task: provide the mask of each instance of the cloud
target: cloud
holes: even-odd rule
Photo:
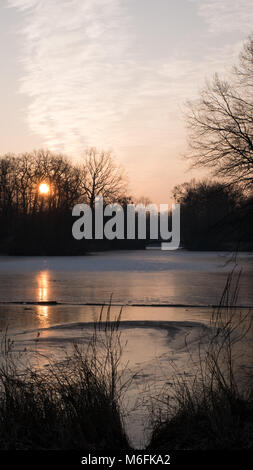
[[[102,132],[106,134],[109,123],[117,123],[127,109],[128,104],[123,92],[132,78],[127,50],[131,39],[126,31],[127,19],[118,0],[42,0],[9,0],[9,6],[15,7],[24,12],[25,23],[22,32],[25,46],[23,59],[24,75],[22,79],[21,91],[30,96],[31,100],[28,111],[28,121],[32,131],[43,136],[49,147],[62,146],[71,150],[75,147],[86,144],[95,143]]]
[[[252,34],[253,25],[253,15],[252,0],[188,0],[196,4],[197,4],[199,15],[202,16],[209,26],[209,31],[216,34],[234,32],[240,32],[244,34]]]
[[[21,11],[24,18],[22,30],[24,48],[22,60],[24,70],[20,90],[30,98],[27,113],[27,121],[32,132],[42,136],[46,145],[53,150],[58,150],[78,155],[85,146],[94,145],[99,147],[119,149],[130,147],[143,147],[147,149],[167,146],[173,149],[182,142],[182,125],[180,121],[180,107],[183,102],[194,95],[205,77],[216,70],[220,70],[235,55],[232,47],[209,50],[209,54],[201,61],[188,60],[177,58],[139,61],[134,48],[136,32],[133,32],[131,19],[121,0],[9,0],[8,5]],[[207,15],[207,9],[216,2],[207,1],[199,6],[201,14]]]

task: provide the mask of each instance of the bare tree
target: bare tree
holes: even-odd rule
[[[96,196],[103,196],[105,204],[114,202],[124,198],[126,193],[126,178],[123,173],[123,171],[115,162],[110,152],[99,151],[95,148],[91,148],[85,152],[85,162],[83,166],[83,176],[82,180],[83,192],[91,208],[94,207]]]
[[[176,202],[181,204],[181,239],[185,247],[198,249],[202,247],[208,248],[221,246],[226,247],[237,243],[237,239],[240,227],[238,225],[238,217],[244,200],[241,188],[234,185],[227,185],[220,181],[210,180],[205,179],[200,181],[194,180],[175,186],[173,190],[173,196]]]
[[[235,76],[237,76],[238,77],[239,81],[243,86],[246,85],[251,88],[253,87],[253,79],[252,81],[253,73],[253,34],[249,39],[244,45],[242,50],[240,56],[239,66],[235,66],[234,69]],[[249,93],[249,88],[248,91]]]
[[[13,154],[8,154],[4,156],[6,157],[0,159],[0,214],[6,215],[9,211],[14,209],[15,204],[16,188],[16,163]]]
[[[136,203],[134,204],[144,204],[142,205],[147,206],[151,204],[152,203],[151,199],[145,196],[141,196],[141,197],[136,198],[134,202]]]
[[[73,205],[81,200],[82,173],[78,167],[73,165],[65,156],[58,154],[54,154],[46,150],[39,150],[29,153],[25,153],[17,155],[8,154],[0,158],[0,212],[3,213],[14,210],[20,214],[34,214],[42,209],[71,209]],[[44,182],[49,184],[50,191],[45,199],[39,193],[39,185]]]
[[[66,208],[70,209],[74,204],[78,202],[81,197],[82,173],[79,167],[72,164],[66,156],[59,154],[54,154],[49,151],[41,150],[33,152],[33,156],[35,161],[36,167],[35,171],[36,193],[38,196],[38,191],[37,189],[38,185],[44,181],[48,183],[51,189],[48,199],[48,204],[50,208]]]
[[[211,168],[215,176],[221,177],[232,183],[239,182],[246,188],[252,188],[253,176],[253,54],[253,38],[250,38],[245,45],[240,57],[240,64],[232,70],[230,82],[221,79],[216,74],[212,81],[208,83],[200,95],[198,101],[188,104],[189,108],[187,116],[189,132],[190,156],[195,167],[205,166]]]

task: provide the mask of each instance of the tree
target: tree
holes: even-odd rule
[[[220,79],[217,73],[211,82],[208,82],[199,99],[195,102],[188,103],[188,109],[187,118],[189,131],[190,151],[190,157],[193,161],[193,166],[198,167],[204,166],[212,168],[214,176],[222,177],[229,183],[240,183],[246,188],[252,189],[253,177],[253,37],[251,37],[245,45],[241,54],[239,65],[233,69],[229,81]]]
[[[72,237],[72,209],[75,204],[82,201],[82,173],[79,167],[73,164],[65,156],[45,150],[40,150],[17,155],[9,154],[0,157],[0,251],[11,254],[68,254],[83,253],[86,249],[86,244],[78,245]],[[49,192],[45,195],[40,194],[39,187],[42,182],[49,185]]]
[[[72,164],[68,158],[60,154],[53,154],[51,151],[40,150],[34,152],[32,156],[35,162],[36,195],[38,192],[38,185],[44,181],[48,183],[51,189],[48,199],[48,208],[55,209],[72,209],[74,204],[75,204],[81,200],[82,191],[81,187],[83,182],[82,180],[83,176],[82,172],[79,167]]]
[[[99,151],[95,148],[91,148],[85,152],[85,162],[83,166],[83,173],[82,186],[83,192],[91,208],[93,208],[95,203],[95,198],[98,196],[103,196],[105,204],[112,203],[125,198],[126,190],[126,179],[123,174],[123,172],[119,166],[117,166],[110,152]]]
[[[16,164],[15,159],[12,154],[7,154],[5,157],[0,159],[0,215],[5,215],[13,209],[16,187]]]
[[[173,191],[173,196],[177,203],[181,203],[181,225],[182,231],[181,235],[183,244],[186,248],[205,248],[205,249],[222,246],[226,247],[232,242],[237,241],[237,221],[238,211],[243,200],[242,191],[234,186],[226,185],[220,182],[207,180],[199,181],[192,180],[192,181],[176,186]]]
[[[81,183],[82,174],[79,168],[73,165],[65,156],[58,154],[54,154],[46,150],[40,150],[29,153],[25,153],[17,155],[8,154],[0,158],[0,212],[2,213],[7,211],[14,210],[20,215],[34,214],[41,210],[42,206],[48,210],[61,209],[72,209],[73,205],[81,199]],[[50,192],[45,202],[41,197],[38,190],[39,186],[42,181],[48,183],[50,187]]]
[[[151,204],[152,202],[150,198],[149,200],[149,198],[145,196],[141,196],[141,197],[135,199],[135,203],[136,205],[139,204],[144,204],[142,205],[147,206]]]

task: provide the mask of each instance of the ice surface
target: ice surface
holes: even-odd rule
[[[228,273],[234,265],[231,253],[191,252],[180,250],[176,252],[146,251],[107,252],[81,257],[0,257],[0,302],[39,302],[52,301],[75,304],[100,303],[108,302],[112,294],[114,303],[122,304],[161,305],[212,305],[218,302]],[[240,253],[237,260],[238,265],[243,271],[239,301],[241,305],[253,305],[252,277],[253,273],[253,254]]]

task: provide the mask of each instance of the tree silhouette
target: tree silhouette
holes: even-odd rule
[[[193,162],[193,166],[206,166],[211,168],[215,176],[221,177],[230,183],[240,183],[246,188],[252,190],[253,172],[253,37],[246,43],[240,56],[240,63],[233,70],[229,81],[222,79],[216,74],[212,81],[208,83],[197,101],[188,103],[187,119],[189,132],[190,151],[189,155]]]
[[[91,148],[85,152],[85,162],[83,166],[83,173],[82,186],[83,192],[91,208],[93,208],[95,203],[95,198],[98,196],[103,196],[105,205],[114,202],[115,202],[126,197],[126,178],[123,173],[123,171],[115,162],[110,152],[99,151],[95,148]]]
[[[241,241],[240,225],[238,221],[242,206],[245,201],[242,191],[238,188],[226,185],[220,182],[206,180],[200,181],[192,180],[192,181],[176,186],[173,191],[173,196],[177,203],[181,203],[181,237],[183,245],[187,248],[199,249],[222,248],[226,249],[235,245]]]

